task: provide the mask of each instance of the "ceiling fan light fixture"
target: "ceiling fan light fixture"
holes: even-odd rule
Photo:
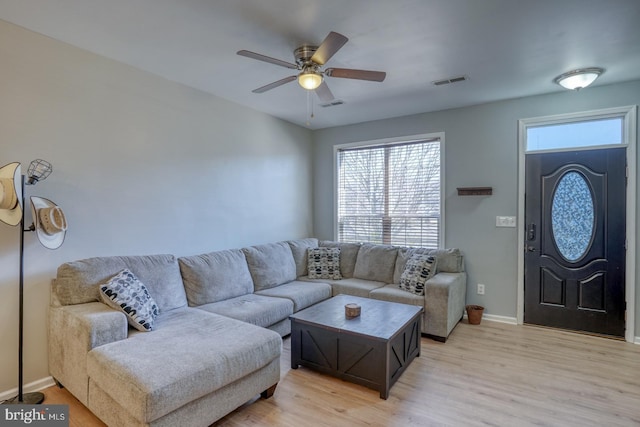
[[[298,82],[301,87],[307,90],[314,90],[318,88],[322,84],[323,78],[321,74],[317,72],[311,71],[304,71],[298,75]]]
[[[594,82],[604,71],[604,69],[597,67],[590,67],[592,68],[577,69],[562,74],[554,79],[554,82],[570,90],[579,90],[588,86]]]

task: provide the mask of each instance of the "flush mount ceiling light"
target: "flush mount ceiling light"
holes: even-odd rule
[[[604,71],[604,69],[596,67],[590,67],[592,68],[577,69],[562,74],[554,79],[554,82],[570,90],[579,90],[588,86],[594,82]]]
[[[318,88],[322,83],[323,79],[322,74],[312,70],[305,70],[299,74],[298,79],[298,84],[305,89],[310,90],[314,90]]]

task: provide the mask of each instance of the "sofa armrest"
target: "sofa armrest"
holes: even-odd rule
[[[114,310],[100,302],[63,306],[51,306],[49,310],[48,357],[50,374],[67,388],[85,405],[88,385],[88,378],[86,368],[86,357],[88,352],[95,347],[127,338],[128,332],[128,324],[124,313]]]
[[[452,273],[440,272],[426,282],[425,287],[425,311],[423,331],[427,334],[445,341],[449,334],[462,317],[464,312],[466,293],[466,272]]]

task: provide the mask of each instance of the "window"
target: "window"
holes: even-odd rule
[[[610,118],[601,118],[555,123],[527,126],[526,147],[527,152],[553,150],[561,149],[565,150],[573,148],[608,146],[623,143],[623,117],[614,117]]]
[[[381,144],[337,147],[337,240],[344,242],[366,242],[392,245],[435,248],[441,246],[442,236],[442,136],[414,140],[396,141]]]

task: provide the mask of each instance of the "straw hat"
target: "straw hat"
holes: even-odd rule
[[[31,201],[32,212],[35,224],[35,230],[38,238],[42,245],[49,249],[56,249],[62,245],[66,234],[67,226],[66,218],[61,208],[49,199],[32,196]]]
[[[22,218],[22,196],[21,173],[20,163],[15,162],[6,165],[0,168],[0,221],[13,226],[19,224]]]

